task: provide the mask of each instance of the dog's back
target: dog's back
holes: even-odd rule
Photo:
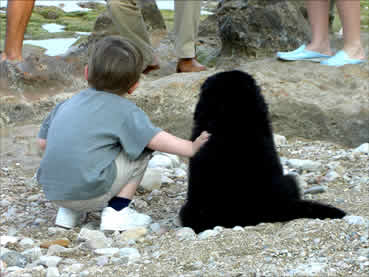
[[[267,105],[254,79],[246,73],[239,71],[230,71],[218,73],[208,78],[201,88],[200,97],[195,110],[192,137],[192,141],[203,131],[207,131],[212,134],[209,140],[190,161],[187,201],[180,211],[182,225],[191,227],[197,232],[219,225],[226,227],[253,225],[263,222],[283,221],[303,217],[319,217],[319,208],[324,219],[327,216],[342,217],[345,213],[337,209],[328,211],[322,207],[332,208],[324,205],[300,200],[299,189],[294,178],[290,176],[283,176],[283,170],[274,143]],[[290,205],[297,210],[293,213],[285,208]]]

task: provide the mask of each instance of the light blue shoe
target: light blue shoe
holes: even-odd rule
[[[331,56],[319,53],[314,51],[306,50],[306,45],[303,45],[293,51],[287,52],[277,52],[277,57],[280,59],[290,61],[306,60],[307,61],[321,62],[323,60],[331,57]]]
[[[339,50],[335,55],[330,58],[320,62],[322,65],[333,66],[339,67],[347,64],[351,64],[353,65],[360,64],[365,62],[365,60],[353,59],[351,59],[343,50]]]

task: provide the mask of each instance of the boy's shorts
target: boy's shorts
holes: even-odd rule
[[[148,163],[152,156],[152,151],[145,151],[141,154],[137,160],[129,160],[126,154],[122,151],[117,157],[115,161],[116,166],[117,170],[117,175],[113,184],[110,191],[105,194],[98,197],[86,200],[56,200],[52,202],[59,206],[77,211],[82,211],[84,212],[101,210],[107,206],[110,199],[111,199],[119,193],[126,184],[139,184],[143,177],[147,167]]]

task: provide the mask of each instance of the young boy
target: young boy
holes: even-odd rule
[[[73,228],[86,211],[102,209],[100,230],[124,230],[149,224],[152,219],[147,215],[141,214],[128,207],[143,176],[153,150],[189,157],[193,156],[208,139],[210,134],[204,132],[194,141],[185,140],[172,135],[153,125],[146,114],[133,103],[123,97],[126,93],[130,94],[137,88],[142,66],[142,55],[131,43],[118,37],[109,36],[96,43],[84,73],[90,87],[57,105],[43,122],[38,136],[40,147],[45,150],[37,176],[38,182],[42,185],[47,199],[60,206],[55,224],[67,228]]]

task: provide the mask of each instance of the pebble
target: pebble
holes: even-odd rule
[[[24,250],[21,254],[24,255],[27,259],[29,261],[33,262],[37,260],[42,256],[42,252],[40,247],[35,247],[28,249]]]
[[[180,241],[185,240],[192,240],[196,239],[196,233],[191,228],[187,227],[183,227],[176,231],[176,236]]]
[[[139,227],[137,228],[131,229],[124,232],[120,235],[118,239],[121,240],[125,241],[132,240],[138,240],[146,235],[148,231],[147,228],[143,227]]]
[[[109,257],[105,256],[102,256],[94,258],[94,260],[96,263],[96,265],[100,266],[104,266],[109,263]]]
[[[173,167],[173,162],[171,158],[165,155],[156,154],[158,155],[154,155],[152,159],[150,160],[148,164],[148,168],[165,168],[172,169]]]
[[[36,244],[35,243],[32,239],[28,238],[23,238],[19,243],[20,246],[24,248],[27,248],[32,247]]]
[[[294,159],[291,159],[287,160],[286,164],[291,167],[306,171],[315,171],[322,167],[322,165],[320,162],[316,161],[308,160]]]
[[[324,181],[328,182],[332,182],[341,177],[340,174],[339,174],[335,171],[334,170],[330,170],[324,177],[324,179],[323,177]]]
[[[202,240],[215,236],[219,234],[217,231],[213,230],[206,230],[198,234],[198,239]]]
[[[99,255],[112,256],[115,254],[119,252],[119,248],[101,248],[99,249],[95,249],[94,252],[95,253]]]
[[[41,256],[37,262],[37,264],[46,266],[47,267],[55,267],[59,264],[62,259],[61,257],[55,256]]]
[[[327,191],[328,187],[323,185],[316,185],[318,186],[314,186],[309,188],[304,191],[304,194],[314,194],[323,193]]]
[[[67,239],[59,239],[57,240],[42,242],[40,245],[41,248],[48,248],[52,245],[58,245],[63,247],[67,247],[69,246],[71,242]]]
[[[0,245],[4,246],[9,243],[14,243],[18,242],[20,238],[19,237],[11,236],[0,236]]]
[[[161,168],[147,168],[144,175],[142,180],[140,184],[140,188],[141,187],[148,191],[152,191],[156,189],[159,190],[162,184],[162,173],[160,169]]]
[[[93,249],[105,248],[110,247],[112,243],[112,239],[105,236],[103,232],[95,230],[90,230],[86,228],[82,228],[78,236],[78,239],[86,242],[89,247]]]
[[[129,261],[134,261],[140,258],[141,256],[139,252],[136,248],[121,248],[120,250],[119,248],[119,253],[120,257],[124,258],[128,258]]]
[[[23,268],[27,265],[28,261],[26,256],[15,251],[11,251],[13,250],[7,252],[0,257],[2,261],[4,261],[8,267],[16,266],[17,267]]]
[[[274,138],[274,142],[276,146],[282,146],[287,144],[287,140],[285,136],[280,135],[276,134],[273,135]]]
[[[357,225],[364,225],[369,226],[369,220],[361,216],[349,215],[350,216],[345,216],[344,219],[347,223]]]
[[[55,267],[50,267],[47,269],[46,276],[47,277],[59,277],[60,275],[59,270]]]
[[[355,152],[363,153],[365,154],[369,154],[369,143],[365,143],[363,144],[362,144],[358,147],[353,150]]]

